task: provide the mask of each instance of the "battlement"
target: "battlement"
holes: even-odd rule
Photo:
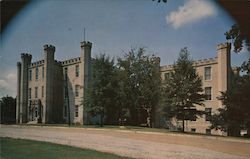
[[[227,43],[221,43],[217,45],[217,50],[224,49],[225,48],[229,48],[230,50],[231,46],[231,43],[225,42]]]
[[[21,58],[32,58],[32,55],[27,53],[21,53]]]
[[[35,67],[39,66],[44,65],[44,60],[39,60],[41,61],[37,61],[30,64],[29,67]]]
[[[85,41],[81,42],[81,47],[83,47],[87,46],[92,47],[92,43],[88,41]]]
[[[50,52],[55,52],[55,46],[46,44],[46,45],[43,46],[45,51]]]
[[[193,61],[193,66],[195,67],[204,66],[202,65],[216,64],[217,62],[217,57],[214,58],[202,59],[201,60]],[[172,70],[174,66],[175,65],[164,65],[166,66],[161,66],[161,71],[163,71]]]
[[[62,66],[70,65],[74,64],[79,63],[81,62],[81,58],[80,57],[76,57],[78,58],[75,58],[67,60],[61,62]]]

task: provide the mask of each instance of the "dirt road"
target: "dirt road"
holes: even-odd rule
[[[250,159],[250,140],[241,140],[229,138],[208,137],[204,136],[185,135],[168,133],[153,133],[147,132],[129,131],[106,129],[77,128],[55,127],[28,126],[8,125],[1,125],[0,132],[0,137],[7,137],[45,141],[56,143],[69,145],[77,147],[93,149],[100,151],[113,153],[124,156],[128,156],[137,158],[158,159],[225,159]]]

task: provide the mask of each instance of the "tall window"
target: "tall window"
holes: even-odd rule
[[[79,95],[79,85],[75,85],[75,97],[78,97]]]
[[[207,100],[211,100],[211,87],[205,87],[205,95],[206,95],[205,99]]]
[[[42,78],[44,78],[44,67],[42,67]]]
[[[31,88],[29,88],[28,91],[28,98],[31,99]]]
[[[169,73],[171,72],[168,72],[164,74],[165,78],[165,80],[168,80],[169,79],[171,74]]]
[[[75,73],[76,77],[79,77],[79,65],[76,65],[75,68]]]
[[[211,108],[205,108],[205,117],[206,121],[211,121]]]
[[[37,76],[35,76],[37,81],[38,77],[38,67],[36,67],[35,75]]]
[[[38,87],[35,87],[35,98],[38,98]]]
[[[205,80],[210,80],[211,78],[211,67],[205,67],[204,70],[204,74]]]
[[[29,79],[31,82],[32,78],[32,70],[30,68],[29,73]]]
[[[67,67],[65,68],[64,69],[64,79],[67,80],[67,75],[68,71]]]
[[[67,110],[67,105],[64,105],[64,117],[68,117],[67,116],[68,111],[67,113],[68,108]]]
[[[78,117],[78,105],[75,105],[75,117]]]
[[[43,98],[44,96],[44,86],[42,86],[42,92],[41,93]]]

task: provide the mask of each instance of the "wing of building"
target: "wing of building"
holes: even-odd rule
[[[36,62],[31,62],[32,55],[25,53],[21,54],[21,62],[17,62],[17,75],[18,79],[17,84],[17,114],[16,119],[17,123],[58,123],[67,122],[83,124],[88,122],[88,116],[84,109],[83,98],[87,88],[90,78],[91,53],[92,43],[84,41],[85,42],[81,42],[81,52],[79,57],[63,61],[57,61],[54,59],[55,47],[51,45],[44,45],[44,59]],[[209,128],[210,124],[211,114],[215,112],[220,107],[222,107],[222,102],[216,98],[220,96],[220,92],[224,92],[229,88],[230,84],[231,65],[230,64],[230,51],[231,47],[230,43],[226,43],[217,45],[217,57],[203,60],[194,61],[193,65],[200,76],[201,75],[204,92],[208,97],[204,103],[205,107],[197,107],[197,109],[203,109],[207,112],[203,118],[199,118],[195,121],[186,121],[186,131],[191,131],[200,133],[217,134],[223,135],[221,131],[213,130]],[[160,67],[161,76],[162,80],[166,80],[173,69],[172,65]],[[165,126],[166,122],[159,111],[156,111],[156,117],[155,125],[161,126]],[[167,126],[173,130],[178,129],[179,125],[178,121],[172,120]]]
[[[207,96],[206,100],[204,102],[205,107],[199,106],[195,109],[203,109],[206,113],[203,118],[199,118],[194,121],[185,121],[185,131],[201,133],[224,135],[222,131],[216,130],[212,130],[209,128],[211,124],[210,123],[212,113],[215,113],[218,108],[222,107],[222,103],[217,97],[221,96],[221,92],[227,91],[230,86],[231,72],[230,54],[231,46],[229,42],[224,44],[219,44],[217,47],[217,57],[213,58],[195,61],[194,60],[193,65],[196,69],[196,71],[202,80],[202,84],[204,92]],[[171,129],[175,130],[183,126],[181,124],[179,121],[175,121],[174,119],[170,122],[165,122],[163,118],[159,117],[156,124],[169,127]],[[170,74],[169,74],[173,69],[173,65],[169,65],[160,67],[161,77],[162,80],[167,80]],[[156,113],[160,115],[160,112]],[[168,125],[163,125],[166,124]]]
[[[63,61],[57,61],[54,59],[55,47],[51,45],[44,45],[44,59],[31,63],[32,55],[25,53],[21,53],[21,62],[17,62],[17,104],[16,102],[17,108],[16,119],[17,123],[58,123],[71,121],[73,123],[84,123],[83,95],[87,88],[89,81],[91,57],[91,53],[92,43],[84,41],[85,42],[81,42],[81,50],[80,57],[75,58]]]

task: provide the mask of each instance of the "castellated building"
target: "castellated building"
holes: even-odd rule
[[[217,111],[217,109],[222,107],[222,101],[217,98],[217,97],[221,96],[221,92],[224,92],[230,88],[231,74],[232,73],[231,66],[230,52],[231,48],[231,43],[226,43],[224,44],[219,44],[217,47],[217,57],[213,58],[195,61],[194,60],[193,65],[196,69],[196,71],[202,80],[202,85],[204,92],[202,92],[208,96],[204,102],[204,106],[197,106],[196,109],[203,110],[206,112],[204,116],[195,120],[191,121],[187,120],[185,122],[185,131],[189,132],[193,132],[210,134],[223,135],[227,135],[219,130],[212,129],[214,130],[209,129],[210,125],[211,115]],[[166,80],[170,77],[170,72],[173,71],[173,65],[169,65],[160,67],[161,77],[162,80]],[[181,127],[182,127],[182,123],[173,119],[167,126],[171,129],[175,130]],[[157,121],[161,122],[162,118]]]
[[[91,50],[92,44],[85,41],[81,43],[81,52],[79,57],[63,61],[57,61],[54,59],[55,47],[50,45],[44,45],[44,59],[36,62],[31,62],[32,56],[25,53],[21,54],[21,62],[17,62],[17,75],[18,79],[17,86],[17,114],[16,119],[17,123],[58,123],[71,121],[71,123],[78,123],[80,124],[87,123],[87,114],[84,110],[83,103],[83,98],[90,79]],[[201,78],[204,91],[208,98],[204,101],[204,106],[197,106],[197,109],[203,109],[206,113],[204,116],[193,121],[185,121],[185,131],[212,134],[224,135],[223,132],[216,130],[212,130],[208,127],[210,126],[211,114],[215,113],[218,108],[222,107],[222,102],[216,98],[229,88],[230,84],[230,76],[231,72],[230,59],[230,53],[231,47],[230,43],[226,43],[217,45],[217,57],[203,60],[194,61],[193,65]],[[173,69],[172,65],[160,66],[161,78],[163,81],[167,79]],[[161,109],[156,109],[156,113],[155,126],[166,126],[166,122],[162,116]],[[173,120],[167,123],[167,127],[172,130],[176,130],[181,127],[181,122]]]
[[[16,120],[17,123],[55,123],[68,122],[70,115],[70,121],[73,123],[84,123],[83,106],[83,96],[89,81],[91,54],[92,43],[84,41],[85,42],[81,42],[81,50],[80,57],[75,58],[63,61],[57,61],[54,59],[55,47],[51,45],[44,45],[44,59],[36,62],[31,62],[32,55],[25,53],[21,53],[21,62],[17,62],[17,98],[16,103],[17,107]],[[69,107],[70,111],[67,111]]]

